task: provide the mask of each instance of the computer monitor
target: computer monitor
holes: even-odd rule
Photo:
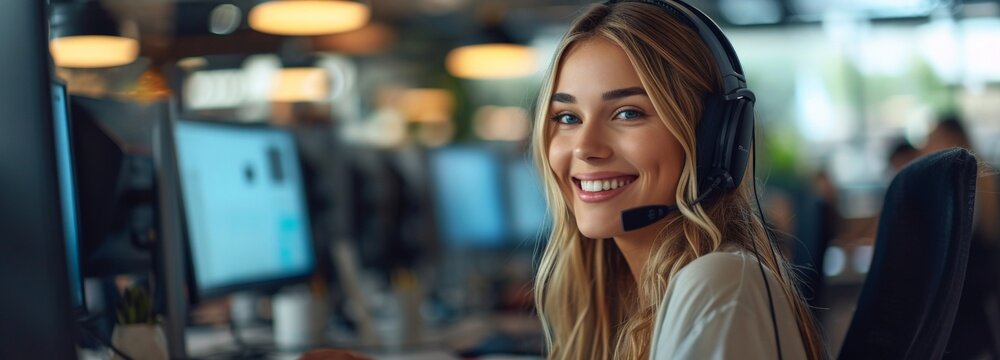
[[[83,291],[81,264],[79,252],[80,244],[79,224],[77,198],[77,189],[71,138],[71,127],[68,103],[68,96],[65,84],[53,83],[51,87],[52,91],[53,115],[57,171],[64,237],[69,278],[71,303],[75,313],[80,316],[86,311]]]
[[[57,172],[56,150],[52,114],[51,84],[53,77],[47,52],[45,1],[0,1],[0,67],[0,147],[0,242],[0,287],[3,291],[0,301],[0,358],[65,359],[76,358],[65,245]]]
[[[193,301],[227,294],[234,291],[273,288],[308,277],[315,268],[313,245],[298,155],[293,135],[286,131],[269,127],[179,120],[175,122],[174,131],[178,176],[189,261],[189,287]]]
[[[511,236],[515,246],[536,244],[546,237],[546,232],[549,222],[545,196],[540,179],[534,166],[530,160],[522,156],[518,156],[507,163],[507,196],[511,222],[510,224]]]
[[[485,147],[467,146],[456,145],[432,150],[429,155],[430,175],[432,179],[438,231],[445,244],[457,248],[496,248],[504,246],[508,235],[507,221],[504,209],[503,196],[502,159],[498,153]]]
[[[79,234],[79,249],[84,277],[110,278],[122,274],[145,274],[155,266],[155,251],[161,230],[157,221],[158,195],[157,174],[152,154],[153,128],[168,108],[164,102],[139,102],[73,95],[69,99],[72,127],[73,155],[77,179]]]

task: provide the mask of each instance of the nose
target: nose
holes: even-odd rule
[[[613,155],[613,150],[608,142],[607,135],[598,124],[592,122],[586,123],[579,129],[573,150],[574,157],[581,160],[588,161],[594,161],[608,158]]]

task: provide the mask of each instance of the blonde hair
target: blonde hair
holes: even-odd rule
[[[784,259],[774,256],[762,223],[752,210],[753,181],[748,175],[736,191],[718,196],[708,204],[688,206],[699,194],[695,161],[696,138],[695,129],[700,115],[703,95],[718,91],[721,80],[711,54],[695,32],[654,5],[635,3],[621,3],[611,7],[601,4],[594,5],[574,22],[560,44],[539,95],[533,132],[532,154],[543,178],[547,200],[552,213],[552,229],[540,263],[535,285],[536,306],[545,330],[549,359],[617,358],[632,359],[648,356],[656,313],[670,281],[679,270],[695,259],[719,249],[725,243],[735,244],[749,250],[755,243],[764,266],[778,276],[776,281],[791,303],[807,353],[812,359],[825,357],[811,313],[792,283]],[[594,37],[602,37],[620,46],[633,64],[658,115],[683,147],[685,161],[680,175],[675,198],[680,212],[655,225],[660,228],[639,279],[634,279],[623,256],[613,241],[586,238],[580,232],[552,171],[547,156],[551,135],[548,109],[558,68],[566,51],[575,44]]]

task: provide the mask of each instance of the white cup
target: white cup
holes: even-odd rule
[[[280,349],[297,350],[303,350],[322,345],[325,339],[325,333],[327,322],[326,303],[321,299],[315,297],[307,291],[290,291],[281,292],[274,296],[272,303],[274,335],[275,346]]]

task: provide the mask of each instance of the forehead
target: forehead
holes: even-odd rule
[[[579,97],[594,94],[600,94],[608,90],[638,86],[642,86],[641,81],[634,67],[623,49],[613,42],[603,37],[595,36],[575,43],[567,50],[562,59],[558,70],[555,91],[569,94]]]

